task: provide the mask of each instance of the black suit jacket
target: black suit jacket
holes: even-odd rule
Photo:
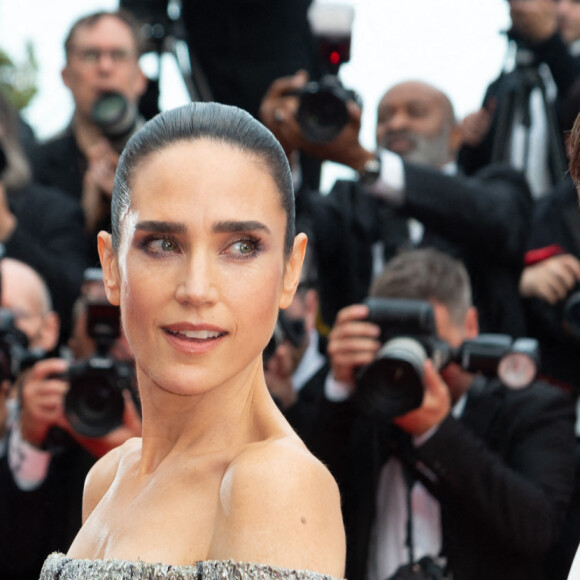
[[[432,246],[463,260],[471,277],[474,302],[479,311],[482,332],[503,332],[516,336],[525,334],[524,314],[518,290],[518,284],[532,208],[532,201],[528,186],[521,173],[505,165],[490,166],[471,178],[460,175],[446,175],[434,169],[404,162],[406,186],[404,203],[396,208],[367,194],[356,181],[338,181],[328,196],[310,196],[301,201],[299,216],[310,216],[309,226],[313,234],[313,245],[317,263],[323,321],[331,326],[339,309],[347,305],[359,302],[367,295],[373,272],[372,244],[382,241],[385,263],[400,250],[411,246],[407,218],[414,217],[425,225],[425,232],[421,246]]]
[[[545,579],[542,568],[544,555],[558,538],[573,485],[574,459],[573,407],[570,399],[557,389],[537,382],[522,390],[507,390],[496,381],[478,380],[470,391],[464,413],[459,421],[449,415],[430,438],[417,448],[399,445],[401,432],[389,423],[373,424],[358,415],[352,401],[341,403],[322,402],[319,414],[319,430],[313,444],[314,452],[327,463],[341,486],[348,542],[347,577],[351,580],[365,579],[371,526],[374,518],[377,483],[381,468],[393,453],[398,453],[440,503],[442,516],[443,550],[455,580]]]
[[[283,410],[283,414],[290,424],[307,446],[309,446],[316,419],[316,410],[320,400],[324,394],[324,384],[329,371],[329,366],[327,361],[304,385],[298,394],[296,402],[288,408]]]
[[[0,545],[0,577],[4,580],[37,580],[45,558],[54,551],[67,552],[82,524],[82,497],[84,481],[95,460],[89,453],[62,433],[67,444],[52,448],[52,459],[46,479],[36,490],[24,491],[19,489],[13,479],[6,455],[0,458],[0,529],[3,539]]]
[[[40,183],[58,188],[77,199],[81,200],[83,177],[87,169],[87,161],[77,144],[70,125],[64,132],[43,143],[36,146],[30,156],[31,163],[34,173],[35,179]]]
[[[524,303],[530,335],[538,339],[541,347],[542,361],[542,371],[549,380],[558,382],[574,389],[575,394],[580,394],[580,376],[577,363],[580,338],[569,333],[565,328],[565,306],[568,300],[562,300],[553,306],[538,298],[525,298]],[[578,197],[572,179],[568,176],[549,194],[542,197],[535,204],[528,245],[530,251],[546,250],[546,256],[562,253],[569,253],[580,259],[580,211],[578,207]],[[572,291],[576,296],[580,288],[578,284]],[[571,318],[576,320],[577,315]]]
[[[17,219],[17,226],[5,243],[6,256],[25,262],[37,271],[45,280],[50,290],[54,306],[61,318],[61,339],[66,340],[69,336],[73,304],[79,294],[85,268],[94,265],[90,262],[87,242],[84,232],[84,216],[79,203],[55,188],[46,187],[36,184],[31,184],[20,190],[7,192],[10,208]]]

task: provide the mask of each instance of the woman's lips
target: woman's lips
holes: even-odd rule
[[[181,336],[187,339],[196,339],[203,340],[219,338],[221,336],[225,334],[225,333],[217,331],[205,330],[189,330],[177,331],[167,330],[168,333],[178,336]]]
[[[226,337],[228,333],[222,329],[204,326],[177,325],[173,325],[168,327],[164,327],[163,330],[168,341],[172,346],[187,353],[199,353],[209,351],[218,344]]]

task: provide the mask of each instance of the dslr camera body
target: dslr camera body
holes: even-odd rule
[[[14,316],[10,310],[4,308],[0,308],[0,381],[9,380],[12,384],[16,379],[20,372],[31,366],[46,356],[44,351],[34,351],[29,349],[27,336],[14,325]]]
[[[536,339],[521,338],[514,341],[510,336],[501,334],[483,334],[454,348],[438,338],[432,304],[427,300],[379,298],[372,297],[365,300],[369,310],[368,320],[380,326],[381,330],[380,340],[383,344],[373,362],[358,370],[356,379],[359,404],[363,413],[381,420],[396,418],[422,405],[424,391],[423,378],[423,365],[427,358],[431,358],[438,371],[454,361],[466,372],[482,374],[491,377],[497,376],[507,388],[522,388],[528,386],[536,377],[539,357],[539,348]]]
[[[319,82],[312,81],[296,93],[300,98],[297,119],[304,137],[314,143],[325,143],[333,140],[349,121],[347,103],[351,100],[360,105],[360,99],[355,91],[344,88],[338,76],[340,65],[350,60],[351,31],[355,10],[349,5],[313,3],[308,12],[309,22],[317,43],[323,76]]]
[[[94,354],[87,359],[73,362],[63,378],[69,381],[70,386],[65,398],[65,413],[71,425],[76,432],[86,437],[102,437],[122,425],[125,403],[123,394],[125,390],[129,391],[137,408],[139,409],[138,399],[134,387],[134,367],[132,362],[119,360],[111,356],[110,350],[120,333],[120,316],[118,307],[97,299],[89,299],[87,305],[87,328],[89,336],[95,340],[97,345]]]

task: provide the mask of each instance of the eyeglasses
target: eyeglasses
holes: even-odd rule
[[[90,65],[94,65],[98,64],[103,56],[108,56],[113,62],[118,64],[125,63],[135,57],[135,51],[127,49],[116,49],[106,50],[95,48],[73,48],[69,51],[80,61]]]

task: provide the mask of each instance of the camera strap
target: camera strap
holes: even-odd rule
[[[400,462],[402,467],[403,483],[405,484],[407,517],[405,529],[405,544],[408,554],[408,561],[411,566],[417,564],[414,542],[414,524],[412,494],[415,484],[419,482],[424,486],[426,490],[430,493],[430,486],[427,477],[416,468],[416,454],[410,435],[395,427],[391,432],[392,442],[391,448],[393,453]],[[442,557],[441,549],[436,557]]]
[[[417,480],[410,468],[402,461],[402,469],[406,487],[407,522],[406,525],[406,541],[405,541],[408,553],[409,563],[411,564],[415,563],[415,558],[413,536],[413,524],[412,501],[412,489]]]
[[[406,545],[408,552],[409,561],[407,566],[403,565],[403,569],[408,568],[412,575],[408,577],[429,580],[448,580],[452,578],[447,568],[447,563],[444,558],[442,550],[435,556],[424,556],[416,561],[413,538],[413,528],[412,491],[414,486],[420,479],[415,476],[415,472],[402,461],[403,475],[406,486],[407,519],[406,530]],[[443,559],[442,566],[436,559]]]

